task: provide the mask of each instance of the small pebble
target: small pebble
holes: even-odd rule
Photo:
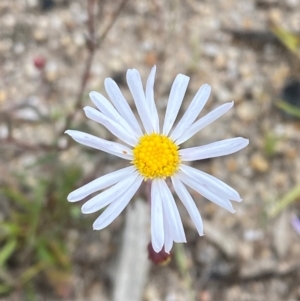
[[[58,70],[58,65],[55,63],[51,62],[47,64],[45,69],[46,73],[46,77],[49,82],[53,82],[57,80],[58,78],[59,73]]]
[[[2,38],[0,41],[0,53],[4,53],[10,51],[12,47],[13,43],[12,40],[7,38],[7,39]]]
[[[262,230],[258,230],[248,229],[244,231],[244,239],[247,241],[254,241],[261,240],[264,236],[264,235]]]
[[[300,5],[300,1],[298,0],[286,0],[286,5],[290,8],[295,8],[299,6]]]
[[[256,171],[264,173],[264,172],[268,171],[270,167],[268,162],[261,154],[257,153],[251,157],[250,162],[251,167]]]
[[[13,49],[14,53],[18,55],[22,54],[25,50],[25,47],[23,43],[19,42],[18,42],[14,45]]]
[[[27,0],[26,3],[30,8],[36,8],[38,5],[38,0]]]
[[[0,90],[0,104],[4,103],[7,97],[7,94],[5,90]]]
[[[33,33],[33,38],[36,39],[34,40],[38,42],[42,42],[45,41],[47,39],[47,35],[45,30],[40,29],[36,29]]]
[[[235,172],[237,169],[238,165],[236,160],[231,158],[227,160],[226,163],[228,171],[233,172]]]
[[[243,102],[237,107],[236,111],[239,118],[243,121],[248,122],[253,121],[257,119],[258,111],[257,113],[256,106],[251,102]]]

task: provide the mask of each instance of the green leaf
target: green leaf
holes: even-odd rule
[[[8,285],[2,284],[0,284],[0,293],[1,295],[6,294],[11,291],[12,288]]]
[[[29,281],[42,271],[49,267],[48,263],[42,262],[38,262],[30,267],[21,274],[20,279],[22,284],[24,284]]]
[[[46,245],[46,242],[41,240],[37,247],[37,253],[39,258],[41,262],[46,262],[50,265],[54,265],[55,262],[55,258],[51,251],[51,249],[50,251]]]
[[[3,246],[1,251],[0,252],[0,267],[3,266],[15,250],[17,246],[17,242],[16,239],[11,239]]]
[[[276,216],[288,206],[295,201],[300,198],[300,185],[297,185],[292,189],[285,195],[272,206],[268,212],[268,216],[272,218]]]
[[[50,240],[49,242],[48,240],[49,247],[52,251],[52,253],[56,260],[56,263],[61,266],[65,268],[69,268],[70,266],[70,258],[67,253],[63,245],[58,241]]]
[[[24,208],[28,208],[30,203],[31,203],[29,199],[24,196],[24,194],[23,194],[17,190],[11,187],[0,188],[0,193],[1,193],[7,197],[10,200],[20,205]]]
[[[297,107],[282,100],[279,100],[276,102],[276,106],[280,109],[289,114],[295,117],[300,118],[300,108]]]
[[[265,154],[269,157],[272,157],[276,152],[276,147],[278,143],[281,139],[274,134],[270,132],[267,132],[264,136],[264,150]]]
[[[271,30],[273,33],[285,47],[300,58],[300,37],[276,25],[271,26]]]
[[[16,223],[10,222],[0,222],[0,241],[5,238],[17,237],[20,233],[21,229],[20,228]]]

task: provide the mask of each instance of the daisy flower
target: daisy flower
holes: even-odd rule
[[[174,242],[186,242],[185,234],[180,216],[173,196],[165,180],[170,178],[176,193],[186,208],[199,234],[203,236],[203,223],[199,212],[186,186],[190,187],[209,200],[231,212],[235,212],[230,201],[242,201],[237,191],[213,176],[182,163],[186,162],[228,155],[238,151],[247,146],[249,141],[241,137],[227,139],[196,147],[180,149],[180,145],[202,129],[223,115],[233,106],[233,102],[226,103],[218,107],[200,119],[196,120],[209,97],[211,90],[210,86],[206,84],[201,86],[178,124],[173,128],[174,123],[183,100],[190,78],[182,74],[177,75],[171,88],[162,129],[160,129],[158,114],[154,99],[154,82],[156,69],[155,65],[151,71],[144,90],[139,72],[135,69],[129,69],[126,76],[128,85],[130,90],[143,126],[142,128],[116,83],[110,78],[105,79],[105,88],[111,102],[102,95],[96,92],[91,92],[90,97],[97,109],[88,106],[84,108],[85,113],[88,118],[101,124],[125,144],[105,140],[87,133],[73,130],[66,131],[74,140],[82,144],[128,160],[130,166],[110,173],[100,177],[70,193],[68,197],[68,202],[77,202],[98,191],[106,189],[86,202],[82,207],[82,212],[87,215],[107,207],[103,213],[95,220],[93,227],[96,231],[105,228],[123,211],[138,189],[143,181],[151,180],[151,240],[154,251],[159,252],[164,248],[165,252],[169,253]]]

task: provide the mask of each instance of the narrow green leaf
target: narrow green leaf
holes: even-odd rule
[[[15,250],[17,246],[17,241],[15,239],[11,239],[3,246],[1,251],[0,252],[0,267],[3,266]]]
[[[0,284],[0,295],[5,294],[6,294],[11,291],[12,288],[9,286],[4,284]]]
[[[26,271],[21,274],[20,279],[22,284],[24,284],[29,281],[42,271],[46,269],[49,266],[48,263],[42,262],[38,262],[37,264],[33,265],[26,270]]]
[[[20,205],[25,208],[27,208],[30,203],[31,203],[29,199],[24,196],[24,194],[23,194],[17,190],[11,187],[0,188],[0,193],[1,193],[7,197],[7,198],[16,203]]]
[[[289,114],[295,117],[300,118],[300,108],[297,107],[282,100],[277,100],[276,102],[276,106],[280,109]]]
[[[16,224],[12,222],[0,222],[0,241],[4,238],[8,238],[17,237],[19,234],[21,230],[19,226],[19,225]]]
[[[286,48],[296,55],[300,57],[300,37],[276,25],[271,26],[271,30],[273,33]]]
[[[289,205],[295,201],[300,198],[300,185],[297,185],[292,189],[285,195],[272,206],[268,212],[268,216],[272,218],[276,216]]]

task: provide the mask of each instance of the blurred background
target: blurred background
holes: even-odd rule
[[[184,1],[142,0],[0,0],[0,300],[52,300],[193,301],[300,300],[300,81],[300,0],[188,0]],[[244,201],[235,205],[236,213],[230,214],[191,191],[204,220],[204,237],[199,237],[185,209],[178,203],[187,236],[187,243],[175,246],[169,265],[156,265],[148,260],[147,245],[149,241],[149,211],[143,191],[132,200],[129,207],[107,228],[101,231],[92,231],[92,224],[98,214],[82,216],[79,204],[69,204],[66,199],[70,192],[97,177],[126,166],[126,162],[110,155],[79,145],[63,134],[66,129],[82,130],[106,139],[115,139],[107,130],[85,118],[82,107],[92,104],[87,94],[93,89],[106,95],[103,84],[106,77],[112,77],[119,85],[131,105],[134,105],[126,84],[125,75],[128,68],[138,68],[145,83],[152,65],[157,65],[155,98],[162,119],[171,85],[178,72],[190,76],[191,80],[180,114],[184,111],[201,84],[208,83],[212,86],[212,95],[201,115],[226,102],[235,100],[235,108],[185,143],[184,147],[200,145],[227,138],[241,136],[250,139],[250,146],[236,154],[214,159],[194,162],[193,166],[216,176],[238,190]]]

